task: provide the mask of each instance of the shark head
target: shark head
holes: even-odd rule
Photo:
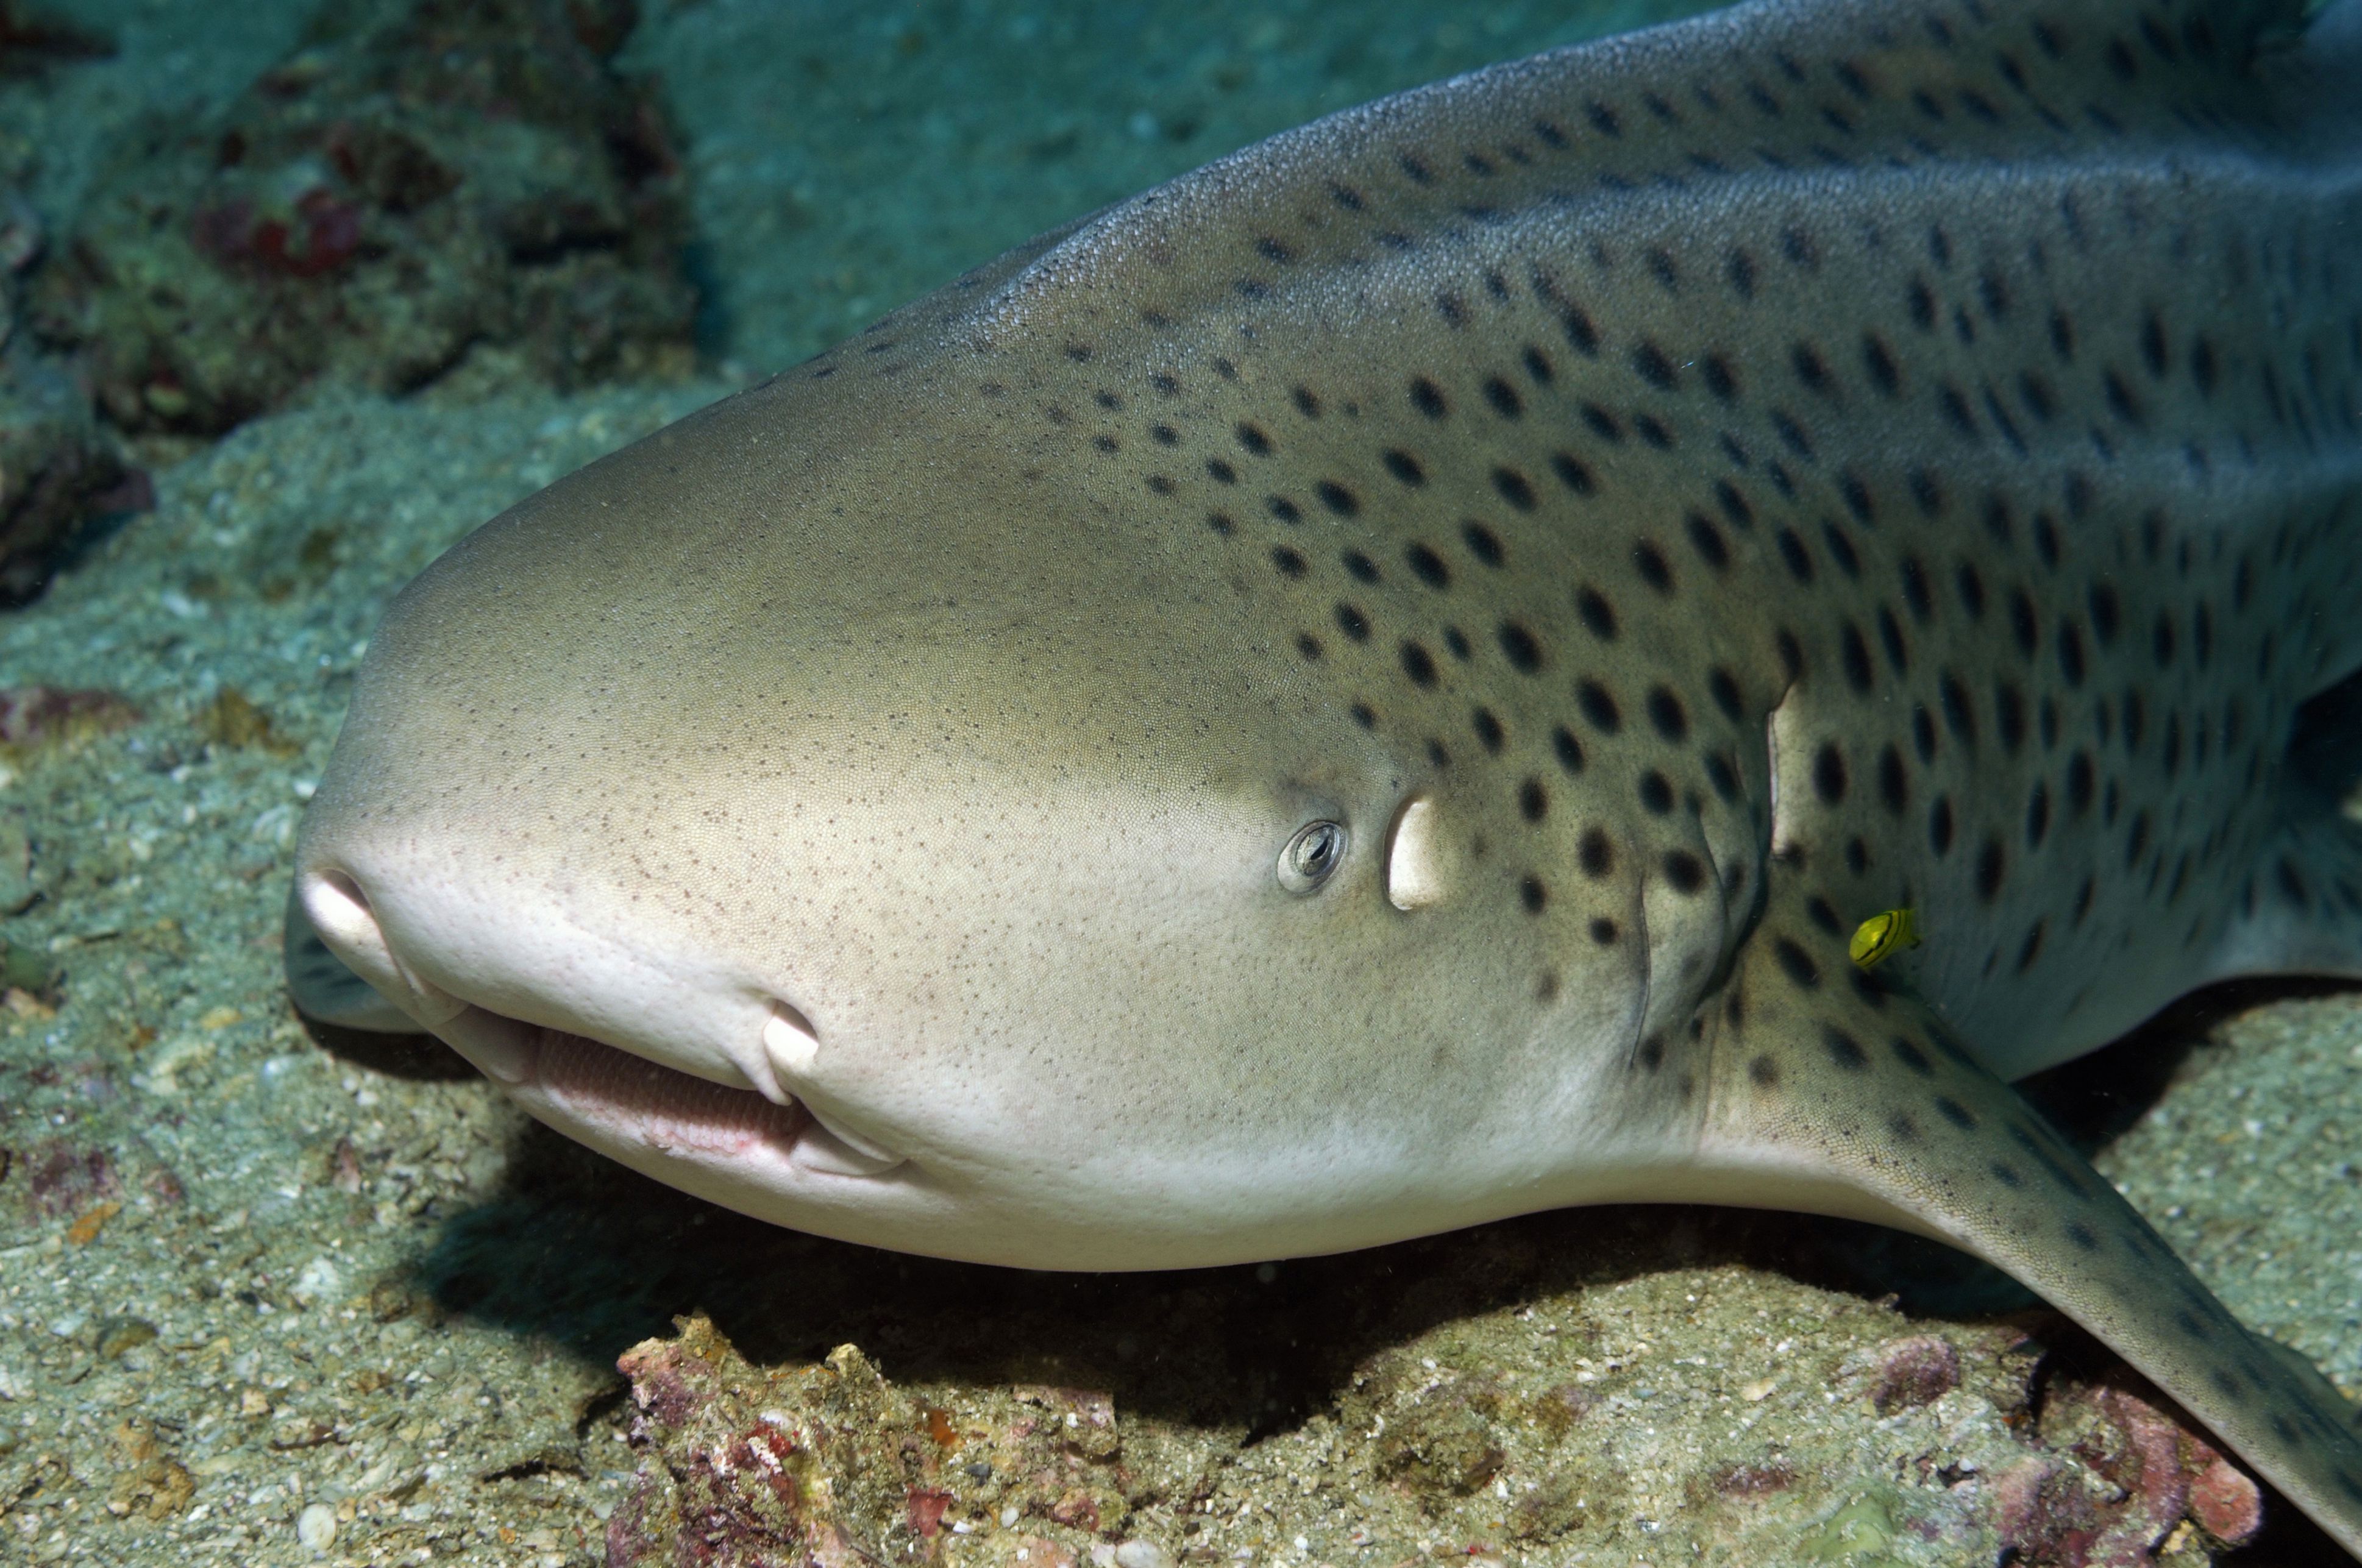
[[[411,1021],[452,1043],[538,1119],[647,1173],[768,1220],[908,1250],[1034,1265],[1166,1265],[1340,1249],[1584,1197],[1682,1113],[1675,1100],[1637,1107],[1620,1069],[1646,1032],[1645,911],[1579,912],[1540,876],[1536,843],[1605,817],[1569,806],[1562,766],[1472,767],[1516,724],[1518,750],[1550,756],[1549,731],[1507,702],[1437,698],[1449,742],[1371,722],[1370,702],[1423,694],[1399,664],[1378,696],[1350,617],[1385,617],[1392,596],[1440,597],[1419,572],[1463,575],[1469,667],[1519,683],[1478,539],[1394,547],[1352,605],[1300,600],[1294,550],[1165,507],[1140,469],[1171,456],[1149,435],[1136,458],[1038,417],[1043,396],[1096,413],[1094,388],[1136,389],[1096,367],[1012,411],[959,354],[887,376],[811,367],[713,407],[535,495],[458,545],[403,593],[372,642],[340,742],[304,829],[296,897],[328,947]],[[1333,525],[1301,550],[1353,553]]]

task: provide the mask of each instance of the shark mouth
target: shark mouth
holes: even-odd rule
[[[643,1152],[709,1165],[777,1165],[814,1176],[865,1177],[881,1176],[906,1164],[903,1159],[829,1127],[805,1102],[783,1092],[777,1101],[756,1090],[714,1082],[580,1034],[516,1020],[471,1003],[433,1031],[534,1113],[575,1138],[624,1154]]]

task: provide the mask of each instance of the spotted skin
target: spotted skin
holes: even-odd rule
[[[430,568],[379,633],[300,851],[299,896],[359,887],[384,936],[328,933],[387,1000],[439,1029],[460,1002],[596,1039],[723,1084],[783,1087],[901,1164],[890,1181],[815,1186],[593,1125],[519,1079],[529,1110],[635,1165],[757,1215],[877,1243],[1034,1266],[1149,1267],[1339,1249],[1556,1204],[1647,1198],[1787,1205],[1909,1225],[1981,1253],[2040,1291],[2142,1368],[2348,1548],[2362,1552],[2362,1468],[2351,1406],[2235,1323],[2105,1183],[2015,1100],[2005,1081],[2093,1048],[2205,978],[2300,969],[2362,975],[2362,849],[2287,763],[2299,707],[2362,667],[2362,284],[2356,0],[2302,30],[2293,0],[1794,0],[1504,66],[1306,127],[1043,238],[805,365],[552,487]],[[1272,856],[1312,819],[1349,829],[1340,870],[1308,893],[1275,885]],[[763,1066],[740,1001],[791,996],[820,1043]],[[1865,974],[1847,955],[1862,920],[1913,908],[1925,941]],[[1418,801],[1418,897],[1389,887]]]

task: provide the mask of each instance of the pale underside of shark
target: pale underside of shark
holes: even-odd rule
[[[334,763],[305,823],[289,960],[299,1001],[331,1021],[433,1030],[557,1129],[674,1184],[778,1222],[888,1246],[1032,1266],[1142,1268],[1338,1250],[1572,1202],[1694,1198],[1866,1217],[1944,1238],[2016,1275],[2152,1376],[2348,1548],[2362,1551],[2362,1452],[2352,1408],[2312,1370],[2245,1330],[2004,1081],[2095,1047],[2195,984],[2234,973],[2362,973],[2362,851],[2288,758],[2301,704],[2362,667],[2362,17],[2351,0],[2306,28],[2295,0],[1805,0],[1764,4],[1445,82],[1277,138],[1033,243],[827,354],[564,480],[479,530],[406,590],[373,643]],[[1926,942],[1872,973],[1848,960],[1859,922],[1912,908]]]

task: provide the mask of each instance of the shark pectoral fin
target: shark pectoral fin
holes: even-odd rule
[[[292,999],[304,1016],[337,1027],[380,1033],[423,1033],[421,1027],[340,960],[324,943],[291,887],[283,916],[283,968]]]
[[[1985,1259],[2046,1297],[2140,1370],[2349,1551],[2362,1556],[2362,1434],[2355,1409],[2314,1370],[2295,1371],[2292,1353],[2240,1325],[2117,1192],[2008,1088],[1975,1063],[1930,1010],[1850,965],[1843,938],[1816,929],[1793,900],[1775,900],[1737,965],[1724,999],[1699,1157],[1722,1191],[1768,1195],[1761,1201],[1886,1220],[1934,1235]]]

